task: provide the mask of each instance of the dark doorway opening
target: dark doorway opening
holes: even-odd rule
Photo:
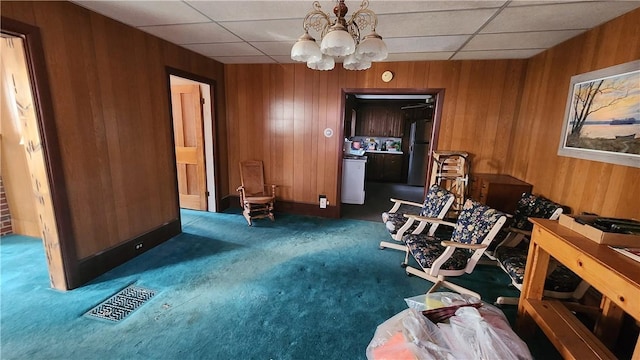
[[[341,201],[341,216],[367,220],[377,220],[381,212],[387,210],[390,206],[389,197],[393,197],[420,202],[430,181],[432,164],[432,153],[437,148],[438,136],[444,96],[444,89],[343,89],[343,123],[342,132],[344,141],[339,176],[339,197]],[[364,161],[364,177],[361,170],[355,171],[351,169],[357,161]]]

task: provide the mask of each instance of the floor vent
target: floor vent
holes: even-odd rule
[[[120,322],[153,297],[156,293],[155,291],[132,285],[117,293],[105,301],[101,303],[86,313],[85,316],[109,321],[115,323]]]

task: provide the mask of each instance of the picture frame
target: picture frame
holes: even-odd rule
[[[630,62],[578,75],[572,76],[569,88],[559,146],[558,155],[640,168],[640,59]]]

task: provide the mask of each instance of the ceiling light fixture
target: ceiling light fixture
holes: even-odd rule
[[[343,0],[339,0],[333,10],[336,18],[333,22],[329,15],[322,11],[318,1],[313,2],[313,10],[306,15],[303,22],[304,33],[291,48],[291,60],[306,62],[308,67],[315,70],[330,70],[334,68],[336,59],[342,59],[343,67],[348,70],[365,70],[371,67],[371,62],[384,60],[388,54],[387,48],[380,35],[376,34],[377,16],[372,10],[368,9],[369,1],[363,0],[359,10],[353,13],[349,20],[345,19],[348,9]],[[314,38],[309,35],[309,29],[313,29],[320,34],[322,40],[319,47]],[[369,27],[371,28],[371,33],[361,38],[361,31]]]

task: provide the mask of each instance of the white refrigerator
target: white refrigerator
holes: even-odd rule
[[[364,187],[365,179],[365,173],[366,157],[363,159],[343,159],[341,198],[341,203],[354,204],[364,204],[365,196],[365,191]]]

